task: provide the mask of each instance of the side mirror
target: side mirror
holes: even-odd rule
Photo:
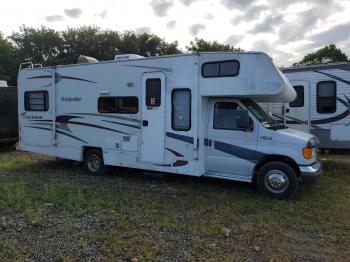
[[[246,130],[244,131],[250,130],[251,126],[250,124],[250,120],[248,110],[243,109],[241,110],[237,110],[235,115],[235,119],[237,127],[238,128]]]

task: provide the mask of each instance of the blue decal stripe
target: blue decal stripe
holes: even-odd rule
[[[87,144],[87,142],[77,137],[70,134],[68,134],[59,130],[56,130],[57,133],[67,136],[82,142],[86,144]]]
[[[174,133],[168,132],[166,132],[166,136],[171,138],[183,141],[187,143],[193,144],[193,137],[188,136],[180,135]]]
[[[350,81],[344,79],[340,77],[327,73],[315,70],[314,71],[314,72],[318,72],[317,73],[325,75],[333,79],[340,81],[349,85],[350,85]]]
[[[66,133],[56,129],[57,134],[58,133],[72,138],[87,144],[87,142],[77,137]],[[38,127],[34,126],[24,126],[27,127],[37,129],[45,130],[49,131],[53,131],[52,130],[51,128]]]
[[[257,151],[238,146],[221,142],[217,141],[214,141],[214,149],[221,151],[239,158],[247,160],[254,163],[262,157],[263,157],[267,154]]]

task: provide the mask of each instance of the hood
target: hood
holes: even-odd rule
[[[304,146],[302,147],[310,146],[314,147],[318,145],[318,140],[314,135],[301,131],[289,128],[284,128],[286,129],[271,130],[265,129],[265,131],[269,132],[269,136],[273,139],[270,140],[276,143],[289,144]]]

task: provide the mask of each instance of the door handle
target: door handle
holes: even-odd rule
[[[147,127],[148,125],[148,120],[143,120],[142,123],[143,126]]]
[[[290,113],[288,112],[290,111],[288,107],[286,110],[286,113]]]

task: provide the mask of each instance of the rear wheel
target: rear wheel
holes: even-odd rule
[[[107,168],[104,164],[102,152],[100,150],[96,149],[89,149],[84,155],[84,167],[88,174],[93,175],[102,175],[106,173],[107,169]]]
[[[258,173],[257,180],[257,185],[260,192],[273,198],[278,199],[284,199],[289,198],[295,194],[297,190],[298,186],[298,178],[296,173],[293,168],[289,165],[285,163],[281,162],[270,162],[261,167]]]

